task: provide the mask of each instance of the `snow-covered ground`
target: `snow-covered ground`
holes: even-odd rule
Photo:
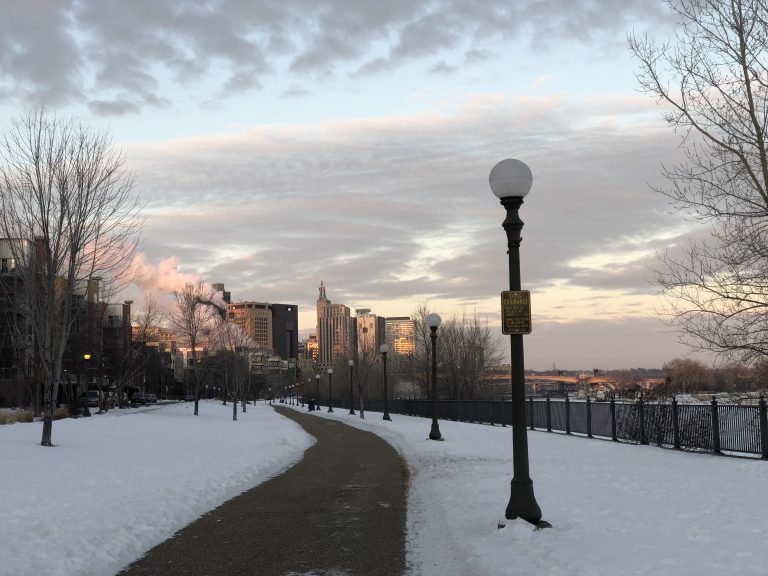
[[[53,449],[39,446],[42,423],[29,423],[0,426],[0,576],[64,576],[111,575],[210,509],[294,465],[315,441],[301,427],[275,413],[271,408],[249,406],[233,423],[231,407],[212,401],[201,403],[200,416],[193,417],[193,402],[126,410],[114,410],[88,418],[56,420],[53,424]]]
[[[511,429],[452,422],[439,422],[445,442],[428,441],[429,420],[392,414],[393,422],[382,421],[380,413],[367,413],[365,421],[339,410],[331,414],[321,411],[316,416],[331,417],[380,434],[402,453],[412,470],[408,517],[408,560],[413,575],[502,576],[537,574],[565,576],[590,575],[762,575],[768,573],[768,497],[768,462],[685,453],[540,432],[529,432],[530,463],[536,498],[552,528],[536,531],[524,521],[503,521],[512,472]],[[202,405],[200,418],[191,417],[191,405],[157,406],[135,415],[121,410],[87,419],[56,421],[54,427],[55,449],[39,447],[40,423],[0,426],[0,493],[4,495],[0,524],[0,575],[109,575],[205,511],[294,463],[313,441],[294,424],[263,405],[252,407],[233,424],[230,408],[211,402]]]

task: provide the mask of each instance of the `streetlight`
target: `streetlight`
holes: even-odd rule
[[[436,351],[437,329],[441,323],[441,319],[439,315],[435,313],[431,313],[426,318],[426,323],[430,330],[431,344],[431,369],[432,391],[432,423],[429,435],[429,439],[436,440],[442,440],[438,422],[437,384],[437,364]]]
[[[85,399],[84,404],[83,416],[91,416],[89,408],[89,401],[87,392],[88,388],[88,362],[92,357],[90,353],[83,353],[83,361],[82,365],[83,369],[83,375],[85,387],[84,388]]]
[[[551,525],[541,520],[542,514],[534,496],[533,483],[529,474],[529,466],[525,406],[523,330],[512,330],[510,335],[513,435],[513,457],[514,475],[512,480],[510,497],[505,513],[507,519],[521,518],[540,527]],[[515,159],[505,159],[496,164],[490,172],[489,181],[492,190],[506,210],[506,218],[502,225],[507,235],[508,242],[509,276],[510,291],[521,291],[519,247],[522,239],[521,232],[524,223],[519,217],[518,211],[530,189],[532,184],[532,174],[530,168],[524,163]]]
[[[389,352],[389,348],[387,344],[382,344],[380,347],[380,351],[382,355],[383,363],[384,396],[384,412],[383,419],[389,421],[391,420],[388,410],[388,394],[387,371],[387,353]]]
[[[320,406],[319,405],[319,400],[320,396],[319,387],[320,375],[316,373],[315,377],[316,381],[316,397],[315,410],[319,410]]]
[[[354,406],[353,399],[354,401],[353,386],[353,372],[354,362],[351,358],[348,362],[350,373],[350,410],[349,415],[355,415]]]
[[[329,388],[329,406],[328,411],[329,413],[333,412],[332,401],[331,403],[332,393],[332,380],[333,368],[329,368],[327,369]]]

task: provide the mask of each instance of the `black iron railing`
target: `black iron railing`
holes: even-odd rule
[[[680,404],[675,400],[668,402],[617,402],[613,400],[602,402],[528,397],[526,404],[527,425],[530,429],[598,437],[636,444],[649,444],[680,449],[700,450],[715,453],[728,452],[758,454],[764,459],[768,459],[768,412],[765,399],[761,398],[757,404],[721,404],[714,397],[708,404]],[[508,426],[512,424],[511,402],[483,400],[439,400],[438,405],[438,419]],[[395,399],[389,403],[389,412],[429,418],[433,417],[431,400]],[[380,412],[384,409],[383,401],[366,401],[366,410]],[[349,400],[334,400],[333,406],[349,409]]]

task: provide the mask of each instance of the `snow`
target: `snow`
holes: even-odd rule
[[[528,432],[531,474],[536,498],[551,529],[537,530],[522,520],[504,521],[512,470],[511,428],[440,421],[444,442],[428,441],[430,420],[393,414],[391,422],[382,421],[380,413],[367,413],[364,421],[339,409],[335,413],[315,412],[316,416],[336,419],[381,435],[403,455],[411,469],[407,527],[407,559],[412,575],[479,576],[536,574],[564,576],[765,574],[768,570],[768,549],[764,544],[768,531],[768,461],[681,452],[543,432]],[[191,416],[192,403],[111,412],[90,418],[54,422],[54,449],[39,447],[40,423],[0,426],[0,492],[5,496],[0,521],[0,575],[110,575],[209,509],[291,466],[314,441],[292,422],[259,403],[232,423],[231,408],[210,401],[202,405],[200,417]]]
[[[103,575],[112,574],[210,509],[277,474],[299,461],[314,439],[294,423],[276,414],[271,408],[250,406],[232,422],[232,408],[213,401],[201,403],[199,417],[193,417],[193,402],[126,410],[114,410],[88,418],[56,420],[53,424],[53,449],[39,446],[43,424],[33,423],[0,426],[0,494],[4,495],[0,516],[0,576],[40,575]]]

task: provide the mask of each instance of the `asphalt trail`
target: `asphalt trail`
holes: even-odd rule
[[[334,421],[276,406],[279,413],[297,422],[317,440],[299,463],[282,474],[226,502],[178,532],[170,539],[160,544],[119,574],[128,576],[241,576],[301,575],[324,576],[398,576],[405,571],[405,531],[407,468],[393,448],[377,436]]]

